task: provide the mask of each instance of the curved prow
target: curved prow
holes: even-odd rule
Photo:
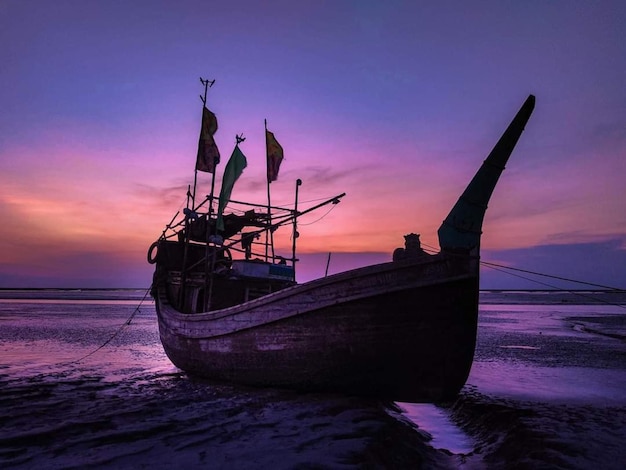
[[[438,230],[439,242],[442,250],[471,250],[479,247],[483,220],[491,195],[504,168],[534,108],[535,102],[535,97],[530,95],[471,181]]]

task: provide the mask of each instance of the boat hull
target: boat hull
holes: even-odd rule
[[[168,356],[176,366],[190,373],[214,379],[251,385],[346,392],[400,401],[431,402],[453,398],[465,383],[472,364],[476,338],[478,308],[480,239],[487,206],[500,176],[535,106],[535,97],[530,94],[438,230],[440,253],[431,257],[421,250],[418,234],[405,235],[405,248],[395,250],[392,262],[357,269],[293,287],[294,276],[285,275],[285,259],[268,261],[266,246],[267,277],[249,275],[255,268],[250,249],[255,232],[248,232],[224,246],[210,242],[210,223],[200,231],[207,236],[192,236],[194,210],[185,215],[185,230],[177,232],[179,242],[169,241],[165,235],[150,248],[147,261],[158,264],[152,285],[157,307],[161,340]],[[244,261],[232,261],[226,252],[238,242],[247,256]],[[297,210],[297,186],[293,218],[327,204],[338,202],[342,195],[301,212]],[[239,270],[237,264],[249,267],[252,271]],[[155,259],[151,254],[154,246],[159,248]],[[271,232],[281,224],[265,227]],[[294,274],[295,252],[290,273]],[[207,241],[204,245],[190,242],[195,241]]]
[[[307,391],[330,391],[371,396],[398,401],[427,402],[446,400],[455,396],[465,383],[473,360],[477,326],[478,290],[477,259],[438,256],[423,260],[382,264],[344,273],[290,288],[238,306],[209,313],[187,314],[176,311],[167,300],[167,286],[161,285],[157,290],[157,307],[161,340],[167,355],[175,365],[191,374],[218,380],[257,386],[283,387]]]

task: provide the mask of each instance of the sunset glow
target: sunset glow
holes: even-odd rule
[[[184,207],[187,188],[192,182],[202,107],[200,76],[216,80],[208,95],[208,105],[220,123],[215,138],[222,155],[216,189],[238,133],[246,136],[241,148],[249,163],[233,190],[232,199],[266,203],[263,119],[286,151],[278,180],[271,185],[273,204],[293,206],[295,179],[302,178],[301,205],[346,192],[343,201],[319,221],[327,208],[300,221],[301,281],[322,274],[328,253],[333,252],[332,270],[387,260],[409,232],[421,233],[424,244],[438,248],[437,228],[527,96],[537,95],[537,107],[494,193],[483,227],[483,257],[521,267],[538,252],[543,260],[532,268],[626,289],[626,91],[626,43],[623,39],[626,9],[623,2],[472,3],[454,2],[428,7],[418,2],[270,2],[269,7],[255,2],[84,2],[70,0],[55,2],[4,1],[0,6],[0,102],[0,287],[149,286],[152,267],[145,262],[147,250],[176,211]],[[198,174],[198,194],[204,196],[210,191],[210,174]],[[486,276],[484,288],[510,286],[518,282]],[[279,250],[291,249],[288,232],[279,242]],[[584,254],[591,247],[600,251],[594,258]]]

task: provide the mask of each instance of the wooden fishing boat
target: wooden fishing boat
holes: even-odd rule
[[[295,234],[297,217],[310,210],[339,201],[343,194],[302,212],[296,206],[280,219],[255,210],[224,216],[222,230],[217,220],[220,215],[212,212],[213,194],[208,197],[208,210],[201,215],[197,207],[191,207],[178,225],[171,222],[149,251],[148,259],[156,265],[153,284],[161,342],[171,362],[187,373],[221,381],[257,386],[282,387],[307,391],[329,391],[372,396],[396,401],[433,402],[453,398],[465,384],[472,364],[477,330],[480,240],[483,217],[496,183],[533,110],[535,97],[530,95],[438,230],[441,251],[430,255],[421,250],[416,234],[407,235],[405,248],[397,249],[389,262],[347,271],[301,284],[295,283],[295,249],[291,259],[268,256],[254,259],[248,242],[266,230],[291,223]]]

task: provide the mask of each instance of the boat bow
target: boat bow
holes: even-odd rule
[[[491,195],[506,164],[533,111],[535,104],[535,97],[530,95],[520,109],[508,127],[456,203],[442,224],[438,231],[440,247],[443,251],[454,251],[461,250],[473,251],[479,247],[483,220]]]

